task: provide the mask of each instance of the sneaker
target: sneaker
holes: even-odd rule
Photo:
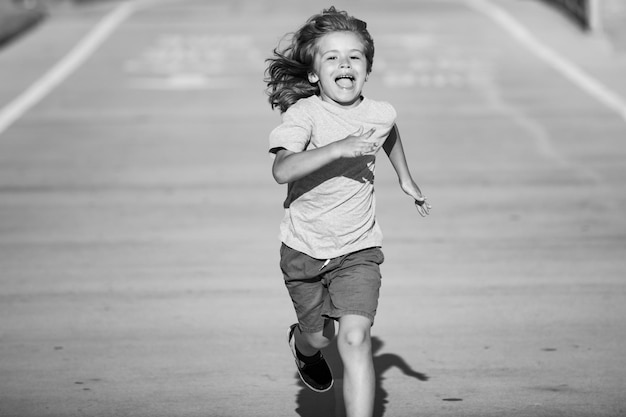
[[[333,377],[330,369],[326,361],[321,353],[318,361],[312,364],[306,364],[299,359],[296,352],[294,332],[298,324],[292,324],[289,329],[288,342],[295,360],[299,375],[303,383],[312,390],[316,392],[326,392],[333,386]]]

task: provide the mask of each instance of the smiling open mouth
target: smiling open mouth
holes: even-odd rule
[[[335,79],[336,82],[339,87],[344,88],[349,88],[353,87],[355,79],[353,76],[346,74],[345,75],[341,75]]]

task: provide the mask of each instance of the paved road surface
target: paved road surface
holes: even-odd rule
[[[264,61],[281,36],[324,7],[310,2],[184,0],[139,3],[89,2],[81,7],[59,2],[45,24],[0,52],[0,220],[0,416],[200,416],[213,417],[342,416],[341,378],[334,392],[322,395],[310,393],[298,383],[285,339],[293,314],[278,268],[277,230],[285,189],[271,180],[266,135],[280,120],[265,102],[263,79]],[[626,416],[626,219],[626,117],[619,112],[626,96],[626,59],[603,38],[583,34],[566,19],[539,2],[419,1],[362,2],[343,0],[334,3],[367,21],[377,44],[375,67],[365,94],[394,103],[412,171],[434,206],[432,216],[422,220],[398,187],[389,164],[380,160],[377,182],[379,218],[385,233],[384,286],[376,326],[377,416]],[[340,377],[336,350],[326,352]],[[84,49],[66,58],[81,39]]]

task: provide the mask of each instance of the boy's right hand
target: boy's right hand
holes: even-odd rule
[[[336,147],[340,158],[353,158],[368,155],[373,155],[378,148],[378,143],[374,140],[369,140],[375,131],[375,127],[364,133],[364,129],[362,125],[357,131],[343,139],[332,144]]]

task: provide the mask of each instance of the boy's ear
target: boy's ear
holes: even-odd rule
[[[319,77],[314,73],[310,72],[309,74],[308,72],[308,79],[311,84],[315,84],[319,81]]]

